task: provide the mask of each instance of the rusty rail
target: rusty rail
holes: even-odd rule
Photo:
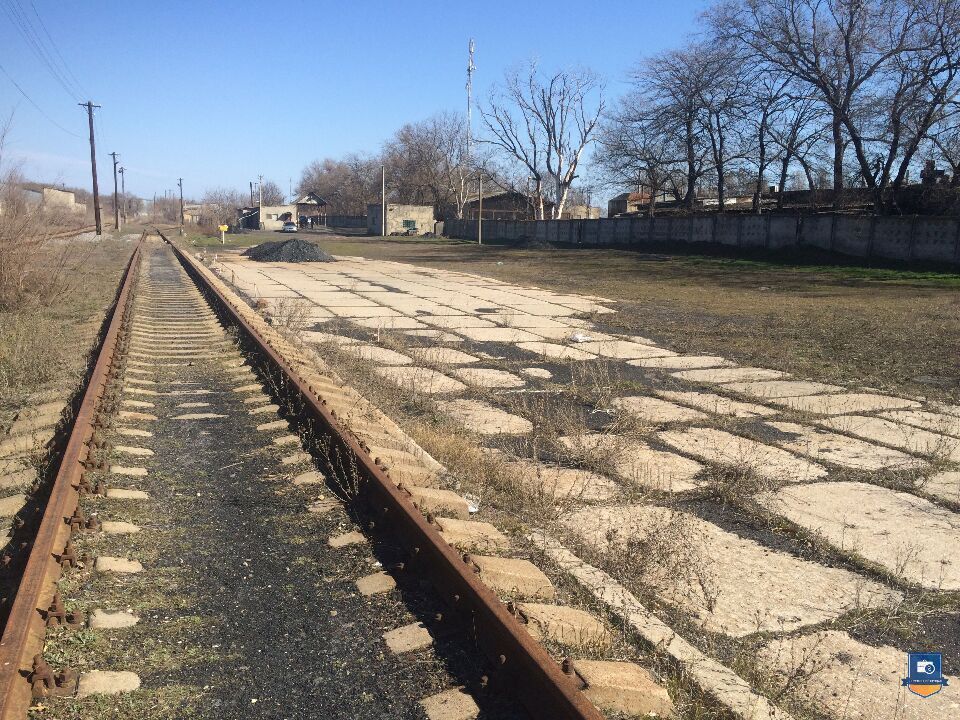
[[[139,272],[142,242],[136,247],[126,268],[108,325],[63,453],[53,485],[0,641],[0,720],[21,720],[26,717],[31,701],[31,687],[28,681],[34,655],[42,652],[45,632],[44,614],[51,603],[61,570],[59,557],[71,535],[71,529],[66,520],[73,514],[78,502],[78,488],[88,452],[88,443],[93,433],[93,422],[107,385],[108,375],[114,360],[122,324],[132,298],[132,287]]]
[[[494,592],[490,590],[413,504],[408,494],[396,485],[361,446],[355,437],[343,428],[320,396],[297,371],[244,316],[237,305],[207,279],[206,272],[195,259],[157,232],[168,242],[187,271],[210,298],[214,299],[230,319],[242,329],[276,371],[280,372],[303,401],[306,413],[332,436],[333,442],[346,459],[356,466],[363,482],[361,492],[376,516],[395,536],[409,553],[412,567],[429,578],[440,597],[454,608],[493,667],[497,684],[517,697],[533,718],[545,720],[602,720],[603,716],[584,695],[574,678],[564,673],[560,666],[509,612]]]

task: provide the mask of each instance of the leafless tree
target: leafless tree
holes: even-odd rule
[[[879,194],[891,183],[899,188],[919,146],[953,89],[956,78],[960,24],[956,0],[744,0],[719,4],[707,15],[716,36],[747,47],[759,63],[786,73],[812,89],[829,112],[833,152],[833,186],[837,192],[845,186],[844,158],[849,149],[853,154],[861,183]]]
[[[445,112],[433,116],[423,121],[403,126],[384,147],[383,157],[391,176],[391,189],[399,201],[433,205],[439,213],[451,206],[458,218],[462,218],[477,158],[469,159],[466,144],[466,125],[464,117],[460,114]]]
[[[280,187],[274,182],[270,180],[264,180],[261,185],[260,189],[263,205],[268,206],[284,205],[285,201],[285,196]]]
[[[315,192],[327,203],[326,210],[329,214],[340,215],[365,215],[369,203],[378,201],[380,192],[380,159],[365,155],[353,153],[338,160],[329,158],[312,162],[304,168],[297,186],[297,193]]]
[[[233,224],[237,222],[237,210],[245,205],[246,198],[244,194],[235,190],[224,188],[213,188],[206,191],[201,201],[205,210],[204,222],[212,225]]]
[[[592,141],[604,107],[601,85],[595,74],[587,70],[561,70],[545,77],[541,75],[535,63],[531,62],[525,70],[508,71],[502,86],[495,89],[481,113],[487,132],[485,141],[523,166],[534,184],[533,191],[537,200],[537,217],[544,218],[544,196],[549,193],[553,202],[552,217],[560,217],[586,148]]]
[[[658,109],[639,93],[631,93],[622,98],[601,129],[599,139],[601,149],[597,162],[609,179],[609,184],[616,186],[637,186],[639,192],[643,186],[649,190],[648,213],[651,217],[655,215],[657,196],[665,189],[669,189],[678,199],[682,197],[682,172],[678,172],[684,148],[677,143],[675,135],[664,131]]]

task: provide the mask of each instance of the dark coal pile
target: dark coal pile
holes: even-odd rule
[[[281,241],[269,241],[250,248],[242,254],[256,261],[273,262],[335,262],[335,258],[316,245],[298,238]]]

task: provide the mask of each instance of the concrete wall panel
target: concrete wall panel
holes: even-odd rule
[[[798,239],[797,235],[798,229],[798,218],[789,216],[768,216],[768,236],[767,247],[771,249],[778,249],[796,246]]]
[[[818,216],[810,216],[802,218],[799,238],[801,246],[807,246],[827,250],[831,250],[833,221],[834,217],[831,215],[820,215]]]
[[[739,216],[724,214],[717,214],[714,218],[714,222],[715,242],[723,245],[734,246],[739,246]]]

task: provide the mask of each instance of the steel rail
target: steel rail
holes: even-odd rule
[[[486,586],[458,552],[442,538],[436,529],[413,504],[408,493],[394,483],[350,432],[346,431],[325,403],[322,397],[245,317],[238,306],[207,278],[207,268],[161,234],[169,244],[187,271],[204,291],[217,302],[232,322],[239,326],[302,399],[307,414],[329,433],[345,459],[356,467],[363,481],[361,492],[381,523],[393,533],[410,554],[412,567],[428,577],[441,598],[452,606],[492,665],[496,684],[516,696],[533,718],[541,720],[603,720],[603,715],[585,696],[577,683],[520,624],[492,590]]]
[[[122,324],[132,298],[132,289],[139,270],[142,244],[142,236],[126,267],[114,305],[110,312],[110,320],[70,432],[44,512],[0,641],[0,720],[21,720],[26,717],[31,703],[32,688],[27,678],[32,669],[32,657],[43,650],[45,631],[44,615],[54,596],[55,584],[62,571],[58,557],[70,538],[71,529],[67,521],[77,507],[79,495],[78,488],[88,452],[88,443],[93,433],[93,422],[106,389],[110,369],[114,362]]]

